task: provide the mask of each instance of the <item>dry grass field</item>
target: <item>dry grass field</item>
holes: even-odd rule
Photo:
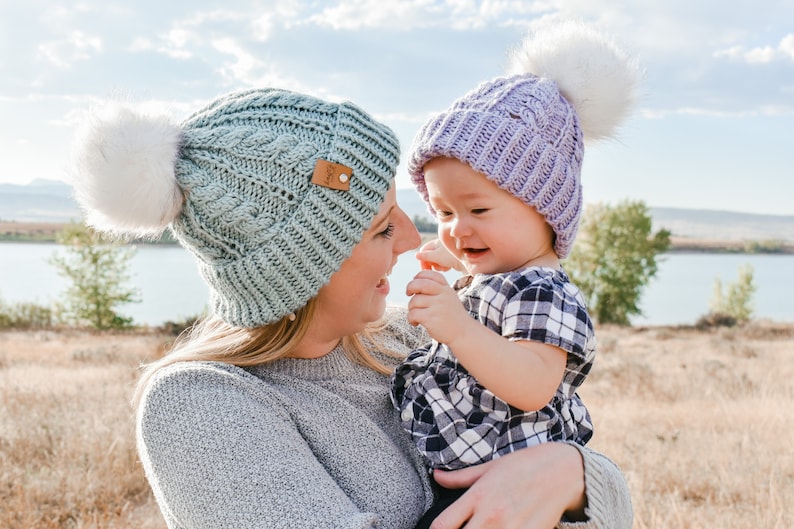
[[[636,529],[709,528],[733,529],[748,528],[788,529],[794,526],[794,452],[791,435],[794,415],[794,325],[756,324],[742,329],[600,328],[600,357],[582,392],[597,425],[592,445],[608,454],[627,472],[634,504]],[[136,457],[129,397],[139,362],[159,356],[170,337],[156,334],[97,334],[73,331],[0,331],[0,527],[11,529],[80,528],[164,528]]]

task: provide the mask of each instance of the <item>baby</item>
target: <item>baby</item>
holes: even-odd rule
[[[528,446],[551,441],[586,443],[594,433],[589,413],[576,392],[592,367],[596,346],[594,329],[581,292],[569,279],[559,262],[569,254],[576,234],[582,207],[581,167],[585,140],[610,136],[629,109],[638,79],[637,66],[605,36],[581,24],[568,23],[536,33],[513,58],[521,73],[488,81],[454,102],[449,109],[432,118],[415,137],[408,167],[413,182],[438,221],[439,243],[428,244],[417,256],[439,271],[459,263],[467,274],[451,289],[440,272],[423,269],[408,285],[410,323],[424,326],[433,340],[429,345],[412,353],[393,373],[392,397],[405,427],[432,468],[456,469],[485,462]]]

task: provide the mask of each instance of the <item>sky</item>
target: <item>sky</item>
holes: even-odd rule
[[[87,0],[81,1],[0,0],[0,183],[26,184],[36,179],[65,180],[70,141],[78,120],[88,107],[104,98],[123,98],[180,120],[221,94],[235,90],[267,86],[291,89],[335,101],[351,100],[396,130],[406,154],[415,132],[431,116],[480,83],[506,73],[507,54],[533,26],[555,18],[581,20],[608,32],[637,60],[645,71],[639,103],[614,140],[591,145],[586,150],[582,176],[585,202],[643,201],[650,207],[692,208],[794,216],[794,0],[637,0],[450,0],[240,1]],[[403,164],[397,174],[398,189],[411,187]]]

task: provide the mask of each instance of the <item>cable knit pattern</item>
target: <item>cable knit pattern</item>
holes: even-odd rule
[[[198,258],[201,275],[209,286],[211,310],[233,326],[255,327],[276,321],[306,304],[341,266],[370,224],[392,182],[399,159],[399,143],[393,132],[351,103],[334,104],[300,94],[274,89],[260,89],[235,93],[215,101],[183,122],[182,144],[176,166],[176,178],[186,197],[181,213],[171,226],[176,238]],[[349,191],[342,191],[310,183],[318,158],[352,168]]]
[[[388,378],[351,362],[339,348],[318,359],[286,359],[246,369],[220,363],[184,361],[160,370],[146,388],[137,418],[137,440],[140,459],[169,529],[266,528],[411,529],[434,497],[419,453],[401,425],[388,396]],[[619,469],[604,456],[576,444],[584,459],[588,522],[560,523],[560,529],[630,529],[632,519],[628,488]],[[389,312],[390,324],[377,338],[385,347],[406,353],[428,340],[421,330],[407,324],[404,309]],[[394,364],[398,360],[375,352],[377,359]]]
[[[574,107],[561,95],[555,81],[529,74],[498,78],[482,84],[456,101],[445,111],[432,118],[416,135],[408,162],[408,171],[417,190],[429,205],[423,166],[435,157],[451,157],[466,163],[505,190],[536,209],[552,227],[556,235],[555,250],[561,259],[569,254],[578,229],[582,206],[582,192],[580,178],[584,149],[583,136]]]

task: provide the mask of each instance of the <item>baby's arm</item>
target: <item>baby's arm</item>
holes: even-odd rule
[[[513,341],[507,339],[470,317],[462,305],[453,289],[449,287],[441,274],[430,271],[422,271],[408,284],[407,294],[413,297],[409,303],[408,319],[411,323],[423,325],[432,338],[447,345],[466,369],[485,387],[498,397],[515,407],[525,411],[539,410],[550,402],[562,380],[567,360],[567,353],[559,347],[527,340]]]
[[[476,326],[469,325],[452,341],[445,342],[461,363],[479,382],[498,397],[515,407],[525,411],[536,411],[547,405],[553,398],[562,380],[567,360],[567,353],[559,347],[529,340],[511,341],[472,319]]]

